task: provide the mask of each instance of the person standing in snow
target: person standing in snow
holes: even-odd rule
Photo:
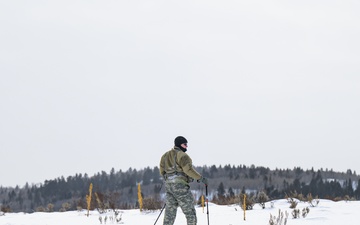
[[[189,182],[196,180],[202,182],[206,185],[208,184],[208,180],[199,174],[194,168],[192,164],[192,160],[186,152],[188,147],[186,138],[179,136],[174,139],[175,146],[170,150],[163,154],[160,161],[160,173],[163,177],[165,181],[166,199],[166,205],[163,225],[173,225],[175,220],[178,206],[181,208],[186,217],[187,225],[196,225],[197,221],[196,213],[194,205],[194,199],[190,189]]]

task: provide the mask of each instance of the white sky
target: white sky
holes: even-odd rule
[[[307,1],[208,1],[35,1],[0,1],[0,185],[7,186],[24,185],[79,173],[92,175],[103,170],[109,172],[111,168],[126,170],[130,167],[138,169],[157,166],[161,155],[173,146],[173,139],[178,135],[184,135],[189,141],[189,153],[195,165],[253,165],[274,168],[327,168],[342,172],[350,169],[360,173],[360,166],[358,158],[360,130],[360,13],[360,2],[341,0]]]

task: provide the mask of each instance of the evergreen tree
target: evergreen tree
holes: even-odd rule
[[[221,197],[225,197],[225,190],[223,182],[222,181],[219,185],[218,190],[217,188],[217,193],[219,200]]]
[[[151,183],[151,180],[153,176],[153,174],[152,170],[148,167],[147,167],[144,172],[143,175],[143,180],[142,178],[143,184],[143,185],[147,185]]]
[[[232,188],[230,187],[229,186],[228,193],[230,198],[232,198],[236,195],[235,194]]]

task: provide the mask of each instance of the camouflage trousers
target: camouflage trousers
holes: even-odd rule
[[[164,220],[163,225],[173,225],[176,217],[177,211],[179,205],[185,215],[187,221],[187,225],[196,225],[197,221],[196,213],[194,205],[194,199],[190,190],[190,186],[186,184],[182,183],[176,183],[166,182],[165,186],[166,188],[166,204]]]

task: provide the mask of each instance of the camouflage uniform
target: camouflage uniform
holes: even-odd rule
[[[193,167],[191,158],[184,152],[179,148],[175,146],[174,148],[164,154],[161,159],[160,164],[160,174],[165,178],[166,198],[166,204],[164,220],[163,225],[173,225],[175,220],[178,206],[181,208],[186,217],[187,221],[187,225],[196,225],[197,221],[196,213],[194,205],[194,199],[192,194],[190,190],[189,182],[195,179],[197,180],[201,178],[201,176]]]

